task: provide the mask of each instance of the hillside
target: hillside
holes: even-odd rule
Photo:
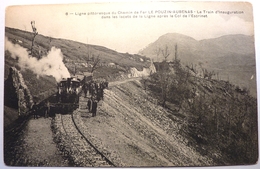
[[[227,35],[216,38],[210,39],[200,40],[199,42],[203,51],[206,51],[211,52],[211,57],[216,57],[225,56],[230,54],[249,55],[254,59],[255,50],[254,43],[254,37],[240,34],[236,34],[238,35]]]
[[[102,46],[87,44],[82,43],[70,40],[63,39],[59,39],[38,34],[35,39],[34,46],[34,56],[39,58],[42,56],[47,54],[51,49],[54,46],[59,49],[61,49],[62,54],[63,54],[66,65],[72,74],[74,70],[74,66],[76,63],[78,71],[87,67],[84,64],[91,61],[92,57],[96,57],[99,56],[101,65],[106,65],[113,62],[113,65],[118,65],[122,70],[120,71],[127,71],[131,67],[135,67],[139,70],[142,70],[143,67],[149,65],[147,62],[149,59],[140,55],[133,55],[126,53],[120,53]],[[25,48],[30,49],[31,47],[31,42],[33,35],[32,33],[16,29],[6,27],[5,36],[11,41],[20,45]]]
[[[237,85],[230,84],[228,81],[218,80],[198,76],[190,69],[181,65],[180,62],[177,61],[170,64],[164,62],[161,64],[168,64],[169,69],[162,69],[151,76],[151,78],[144,81],[146,90],[151,91],[151,95],[158,99],[158,104],[169,110],[174,121],[176,121],[176,116],[183,120],[179,132],[188,139],[189,145],[196,147],[196,150],[203,154],[206,154],[210,156],[219,163],[224,162],[223,159],[231,165],[246,164],[255,164],[258,158],[257,106],[257,100],[249,94],[248,88],[241,88]],[[219,152],[222,157],[218,156],[214,157]]]
[[[202,40],[198,41],[188,36],[180,34],[174,33],[168,33],[160,37],[154,42],[149,45],[144,49],[139,52],[139,54],[149,57],[155,60],[162,60],[163,58],[161,52],[157,57],[156,50],[160,49],[164,51],[167,45],[170,54],[167,60],[169,61],[173,61],[175,54],[175,45],[177,45],[177,57],[180,61],[186,65],[191,65],[195,66],[199,69],[204,68],[215,72],[215,74],[218,74],[218,78],[224,80],[228,80],[233,83],[242,87],[246,87],[250,89],[252,95],[256,96],[256,78],[255,53],[254,38],[253,36],[239,35],[228,35],[217,38],[207,39]]]

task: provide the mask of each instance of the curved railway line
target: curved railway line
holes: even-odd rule
[[[74,161],[81,161],[77,165],[85,167],[117,167],[88,140],[82,133],[77,126],[77,125],[74,120],[73,113],[72,114],[60,115],[60,120],[63,129],[61,129],[65,136],[67,142],[70,147],[69,147],[72,151],[71,156],[75,156],[72,158],[77,159]]]

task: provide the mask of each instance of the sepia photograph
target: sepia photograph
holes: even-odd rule
[[[105,168],[128,167],[196,167],[228,166],[253,166],[257,164],[259,156],[256,57],[253,5],[249,2],[210,1],[206,2],[178,1],[157,1],[143,2],[99,2],[93,3],[16,5],[6,7],[4,22],[3,114],[3,162],[6,167],[97,167]]]

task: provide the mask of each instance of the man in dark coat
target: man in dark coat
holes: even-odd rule
[[[38,114],[37,116],[38,110],[38,105],[37,107],[36,103],[35,101],[32,107],[33,118],[36,119],[37,118],[38,120]]]
[[[97,108],[97,101],[95,99],[92,104],[92,117],[96,116]]]
[[[47,100],[45,103],[45,112],[43,113],[45,113],[44,117],[47,118],[49,117],[50,111],[50,102]]]
[[[108,88],[108,81],[105,81],[105,88]]]
[[[87,97],[88,87],[87,83],[83,85],[85,86],[83,88],[84,92],[84,97],[86,98]]]
[[[90,112],[91,109],[92,111],[92,98],[88,100],[87,104],[89,112]]]

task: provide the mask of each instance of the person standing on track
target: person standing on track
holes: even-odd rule
[[[95,117],[96,116],[97,106],[97,101],[95,99],[92,104],[92,117]]]
[[[38,114],[37,116],[38,111],[38,107],[36,103],[35,101],[32,107],[33,118],[36,119],[37,118],[38,120]]]
[[[49,117],[50,109],[50,104],[48,100],[47,100],[45,104],[45,110],[44,114],[45,112],[44,118],[48,118]]]
[[[91,96],[91,99],[88,100],[87,105],[89,112],[92,110],[92,106],[93,100]]]
[[[85,99],[87,97],[88,87],[87,83],[85,83],[83,87],[84,93],[84,94]]]

